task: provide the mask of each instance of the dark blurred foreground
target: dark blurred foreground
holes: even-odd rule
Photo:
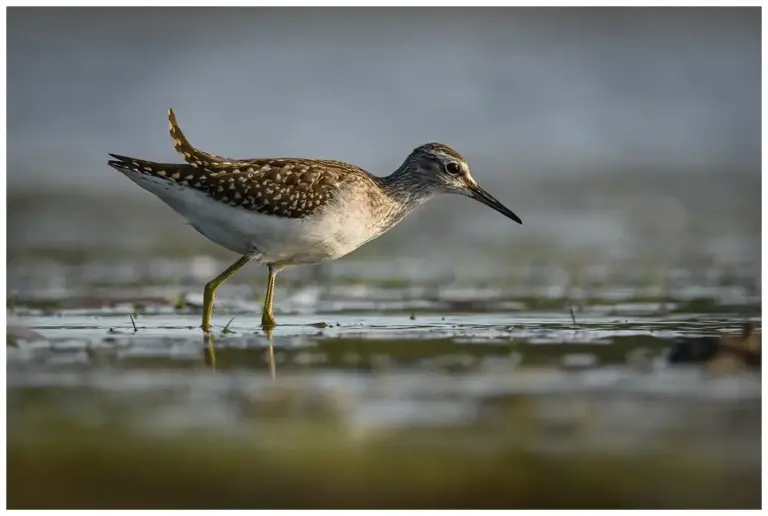
[[[519,440],[511,438],[501,447],[483,453],[482,434],[470,431],[445,431],[438,434],[410,431],[404,436],[384,436],[361,443],[351,443],[327,427],[275,425],[268,435],[258,438],[190,434],[183,438],[146,437],[115,429],[91,430],[63,425],[49,431],[32,431],[25,441],[8,449],[8,507],[17,508],[413,508],[760,508],[760,483],[759,464],[748,470],[730,470],[686,445],[682,435],[672,445],[640,458],[602,453],[576,454],[567,458],[524,451]],[[516,409],[505,414],[520,425]]]

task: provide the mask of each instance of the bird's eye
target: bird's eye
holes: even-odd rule
[[[446,166],[447,173],[448,172],[452,174],[457,174],[460,172],[461,168],[458,163],[454,162],[449,162]]]

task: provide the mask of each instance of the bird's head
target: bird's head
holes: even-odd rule
[[[472,177],[468,163],[458,152],[446,145],[438,143],[429,143],[418,147],[409,155],[407,161],[412,165],[408,168],[412,174],[416,175],[419,182],[441,193],[459,194],[472,198],[499,212],[509,218],[521,224],[521,219],[486,191],[478,185],[477,181]]]

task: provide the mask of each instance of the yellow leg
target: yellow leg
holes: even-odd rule
[[[276,326],[276,321],[273,315],[272,307],[274,295],[274,285],[276,276],[280,269],[273,265],[269,265],[269,276],[262,318],[262,328],[271,328]]]
[[[226,281],[237,272],[253,258],[249,255],[245,255],[206,285],[204,291],[204,300],[202,326],[203,332],[207,333],[210,332],[210,324],[212,313],[214,299],[216,290]]]

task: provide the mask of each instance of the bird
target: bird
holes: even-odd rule
[[[183,158],[184,163],[162,163],[110,153],[108,165],[163,201],[206,238],[240,256],[234,263],[204,286],[202,328],[205,334],[210,334],[214,300],[217,289],[247,264],[253,262],[267,266],[268,278],[261,323],[264,330],[276,327],[273,306],[276,275],[289,267],[319,263],[340,258],[387,232],[424,203],[442,194],[456,194],[470,197],[522,225],[520,218],[480,186],[473,177],[466,159],[450,146],[440,143],[426,143],[415,148],[395,171],[386,176],[378,176],[348,162],[313,158],[261,158],[235,159],[211,154],[195,148],[187,139],[179,126],[173,109],[168,109],[169,129],[175,151]]]

